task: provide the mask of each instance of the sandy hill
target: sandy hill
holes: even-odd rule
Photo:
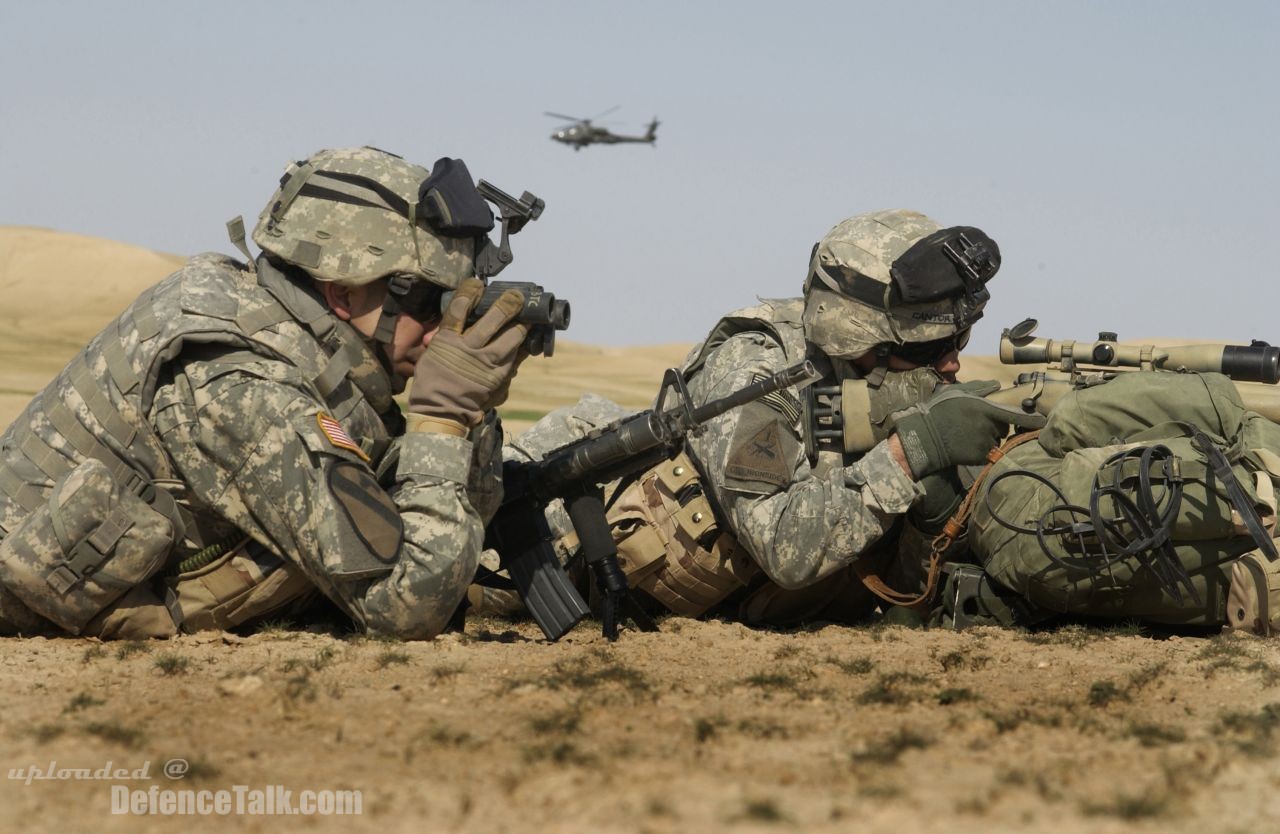
[[[0,426],[9,423],[76,351],[145,289],[180,266],[184,258],[107,240],[38,228],[0,227],[0,284],[7,302],[0,312]],[[628,407],[643,408],[651,402],[665,369],[681,362],[692,343],[623,348],[595,347],[561,339],[552,358],[535,357],[526,362],[512,388],[512,395],[503,410],[509,429],[520,430],[547,410],[576,401],[583,391],[595,391]],[[992,378],[1009,382],[1020,369],[1003,366],[992,356],[965,356],[964,378]],[[691,342],[703,334],[690,333]]]
[[[0,312],[0,424],[9,424],[29,401],[85,343],[145,289],[178,268],[185,259],[113,241],[39,228],[0,227],[0,284],[7,302]],[[511,426],[520,427],[554,407],[574,402],[584,390],[593,390],[628,406],[643,407],[651,401],[664,369],[681,361],[689,349],[688,343],[624,349],[593,347],[559,339],[553,358],[531,358],[516,380],[506,411]]]

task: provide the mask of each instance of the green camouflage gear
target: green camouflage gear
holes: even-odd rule
[[[138,487],[155,482],[176,499],[184,533],[157,576],[150,566],[134,578],[164,595],[163,575],[210,544],[249,537],[256,543],[254,575],[266,579],[286,565],[300,571],[366,630],[412,638],[429,636],[443,629],[475,571],[485,524],[501,501],[500,429],[493,414],[468,439],[416,433],[404,436],[389,377],[360,333],[334,316],[314,295],[260,258],[256,276],[232,259],[204,254],[144,294],[92,341],[34,400],[0,440],[0,535],[15,534],[77,466],[92,458],[103,462],[121,488],[139,495]],[[8,587],[0,596],[0,617],[21,628],[27,625],[12,603],[30,588]],[[95,531],[103,547],[109,551],[112,538]]]
[[[887,294],[892,278],[889,267],[917,241],[940,229],[936,222],[918,212],[896,209],[853,216],[836,225],[815,247],[805,287],[804,327],[807,339],[832,358],[857,358],[879,345],[925,342],[948,337],[958,332],[950,300],[898,305],[885,312],[842,294],[830,275],[856,274],[884,284]]]
[[[978,495],[968,527],[971,549],[996,583],[1051,611],[1088,616],[1135,618],[1165,624],[1219,626],[1227,622],[1226,603],[1238,557],[1258,547],[1204,450],[1192,440],[1193,428],[1206,433],[1212,446],[1224,452],[1244,497],[1259,516],[1266,535],[1275,535],[1277,489],[1280,485],[1280,425],[1244,408],[1237,387],[1226,377],[1216,374],[1133,372],[1119,374],[1109,382],[1069,392],[1057,403],[1037,440],[1013,448],[993,466]],[[1126,554],[1116,542],[1139,531],[1119,510],[1127,500],[1131,515],[1141,513],[1139,490],[1144,479],[1163,518],[1144,517],[1153,532],[1165,524],[1168,548],[1157,545]],[[1087,511],[1095,501],[1101,518],[1109,521],[1107,553]],[[1163,447],[1164,457],[1113,459],[1118,453],[1137,453]],[[1168,568],[1183,575],[1171,593]]]
[[[471,239],[437,236],[416,209],[420,185],[431,172],[384,151],[363,147],[334,150],[323,150],[302,161],[290,164],[280,185],[260,215],[252,237],[259,247],[277,258],[301,268],[318,280],[359,286],[396,273],[414,276],[452,290],[474,273],[473,244]],[[416,225],[410,222],[409,213],[416,217]]]

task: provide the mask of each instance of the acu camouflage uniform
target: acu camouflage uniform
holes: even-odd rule
[[[359,332],[334,316],[300,271],[294,281],[260,258],[256,276],[241,263],[216,255],[202,255],[144,294],[90,343],[32,403],[0,440],[0,626],[7,633],[53,631],[109,636],[164,636],[180,628],[226,627],[279,610],[318,588],[366,630],[412,638],[431,636],[443,629],[475,571],[485,524],[500,502],[500,430],[493,413],[466,438],[404,431],[390,376]]]
[[[634,490],[651,495],[650,505],[664,494],[671,518],[655,547],[638,546],[650,527],[639,523],[636,505],[646,502],[616,493],[610,515],[622,562],[634,586],[653,595],[677,613],[698,616],[716,607],[751,624],[789,625],[804,619],[861,620],[873,611],[877,600],[863,587],[851,565],[912,565],[919,559],[895,559],[901,519],[922,492],[890,454],[883,441],[861,456],[823,449],[814,463],[806,456],[800,402],[795,392],[784,392],[717,417],[689,439],[687,454],[640,477]],[[768,300],[725,317],[685,362],[684,369],[695,405],[719,398],[809,357],[827,378],[834,374],[831,361],[806,343],[801,322],[803,298]],[[553,412],[508,445],[505,455],[513,459],[533,459],[627,413],[601,397],[588,396],[572,407]],[[564,512],[555,506],[548,514],[554,530],[566,536],[572,529]],[[706,504],[694,504],[699,487],[685,491],[699,473]],[[917,577],[891,574],[894,587],[908,587]],[[572,551],[572,535],[560,546]],[[718,517],[728,529],[718,529]]]
[[[783,391],[722,415],[688,438],[685,455],[653,469],[631,484],[614,485],[609,516],[621,560],[632,584],[675,612],[696,617],[718,606],[748,623],[787,625],[808,619],[859,620],[880,604],[861,581],[883,579],[904,598],[923,590],[930,538],[925,531],[956,497],[955,473],[940,473],[918,483],[905,473],[886,444],[890,413],[927,399],[943,378],[930,366],[891,372],[887,353],[877,352],[878,366],[866,375],[860,405],[845,401],[844,426],[863,425],[865,444],[816,442],[796,391]],[[956,341],[980,315],[987,296],[982,286],[998,266],[998,249],[983,233],[970,227],[943,228],[917,211],[889,210],[852,217],[838,224],[813,248],[804,298],[773,300],[725,316],[682,367],[695,405],[717,399],[803,360],[813,360],[827,386],[865,377],[848,361],[887,346]],[[549,415],[507,447],[507,457],[534,458],[622,415],[620,408],[599,398],[585,398],[576,407]],[[562,535],[562,556],[576,546],[562,508],[550,507],[549,521]],[[971,253],[994,255],[986,273],[961,274]],[[929,486],[942,498],[923,502]]]

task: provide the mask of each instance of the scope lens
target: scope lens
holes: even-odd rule
[[[1224,349],[1222,360],[1222,372],[1235,380],[1275,384],[1280,382],[1280,347],[1262,345],[1245,347],[1229,346]]]

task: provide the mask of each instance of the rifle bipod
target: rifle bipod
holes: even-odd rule
[[[579,493],[566,499],[565,505],[581,544],[584,560],[593,572],[602,597],[602,630],[605,638],[613,642],[618,638],[619,626],[624,619],[630,619],[640,631],[657,632],[659,628],[630,593],[626,577],[618,563],[617,550],[606,518],[604,506],[599,489]]]

